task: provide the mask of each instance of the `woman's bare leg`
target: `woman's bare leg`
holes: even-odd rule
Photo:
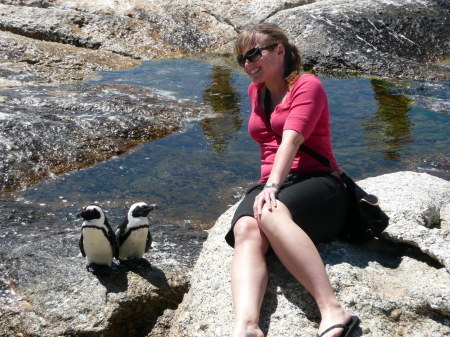
[[[306,233],[292,220],[290,212],[283,203],[277,200],[277,207],[269,211],[265,207],[259,225],[279,259],[287,269],[313,296],[317,304],[321,314],[321,323],[319,327],[319,333],[331,326],[340,323],[346,323],[351,317],[350,313],[340,305],[335,295],[331,285],[322,260],[314,244]],[[336,337],[342,335],[342,329],[334,329],[325,335],[327,337]]]
[[[265,254],[268,248],[268,242],[258,225],[256,219],[247,216],[239,219],[236,223],[234,228],[235,240],[235,248],[231,272],[232,293],[235,316],[234,329],[231,337],[263,337],[263,334],[258,325],[261,306],[267,286],[268,276]]]

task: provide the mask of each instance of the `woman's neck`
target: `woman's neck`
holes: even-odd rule
[[[276,105],[282,102],[284,98],[289,90],[289,89],[288,85],[284,79],[282,79],[277,81],[265,82],[266,89],[267,88],[270,92],[271,99],[273,105]]]

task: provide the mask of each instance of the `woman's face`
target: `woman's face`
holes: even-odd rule
[[[277,77],[283,78],[284,60],[284,47],[281,43],[270,49],[260,50],[261,55],[260,58],[253,62],[246,59],[244,65],[244,70],[254,83],[260,83],[269,81]],[[263,47],[267,47],[267,37],[262,34],[256,34],[254,41],[254,45],[250,46],[250,48],[244,52],[244,55],[249,50],[256,47],[262,48]]]

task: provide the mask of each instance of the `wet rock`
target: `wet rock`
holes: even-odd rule
[[[430,158],[428,159],[424,159],[422,164],[417,167],[420,172],[425,172],[441,178],[446,180],[450,180],[450,155],[438,155],[440,156]]]
[[[423,173],[399,172],[361,180],[361,186],[380,197],[382,208],[390,215],[391,223],[381,239],[358,245],[337,241],[319,245],[319,251],[325,263],[333,287],[341,303],[361,319],[359,336],[443,336],[450,333],[448,322],[450,309],[450,255],[447,247],[450,233],[447,227],[440,225],[440,217],[447,217],[450,198],[450,182]],[[233,312],[231,298],[230,267],[233,251],[223,240],[235,209],[236,204],[222,215],[210,231],[193,271],[190,290],[177,310],[168,336],[225,336],[230,334],[233,320]],[[304,335],[313,336],[317,331],[320,316],[313,298],[286,270],[273,255],[268,258],[269,282],[261,312],[260,325],[266,336],[291,336]]]
[[[96,275],[86,270],[86,260],[81,256],[78,246],[81,222],[75,215],[78,209],[71,207],[56,209],[19,203],[12,204],[0,202],[0,214],[4,220],[0,224],[0,335],[5,336],[86,336],[142,336],[151,331],[159,316],[166,310],[174,310],[189,287],[190,270],[202,244],[192,245],[193,236],[200,242],[204,240],[206,232],[187,230],[180,224],[166,223],[153,219],[151,223],[155,243],[143,260],[125,264],[114,262],[111,269],[100,270]],[[125,207],[108,207],[107,217],[114,226],[123,216]]]
[[[0,89],[0,117],[2,124],[0,135],[3,146],[0,150],[0,190],[10,190],[28,186],[51,176],[103,161],[128,150],[141,142],[154,140],[180,129],[186,119],[200,119],[212,114],[211,110],[206,106],[166,97],[158,94],[153,90],[131,86],[112,84],[94,84],[86,82],[72,85],[52,86],[23,86],[17,89]]]

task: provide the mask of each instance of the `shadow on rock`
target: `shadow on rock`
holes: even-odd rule
[[[272,315],[277,312],[278,305],[277,294],[282,292],[287,299],[297,307],[311,321],[317,322],[320,321],[320,314],[313,298],[310,294],[285,268],[274,253],[269,253],[267,256],[267,263],[270,276],[260,315],[260,326],[265,335],[268,335]],[[289,316],[289,312],[285,313]]]
[[[121,265],[125,269],[138,275],[147,281],[155,287],[159,289],[164,288],[169,289],[170,287],[166,276],[162,270],[154,266],[146,259],[142,258],[143,259],[132,259],[121,261]]]
[[[111,267],[97,267],[91,271],[93,275],[95,275],[100,283],[105,287],[108,293],[118,293],[127,291],[128,287],[127,270],[121,266],[113,263]]]
[[[332,266],[347,263],[355,267],[364,268],[368,267],[370,262],[375,262],[386,268],[395,269],[399,266],[405,256],[410,257],[427,264],[430,266],[438,269],[443,267],[439,262],[424,253],[418,248],[405,243],[395,242],[384,239],[374,239],[362,244],[355,244],[339,241],[318,245],[319,251],[325,264]]]

